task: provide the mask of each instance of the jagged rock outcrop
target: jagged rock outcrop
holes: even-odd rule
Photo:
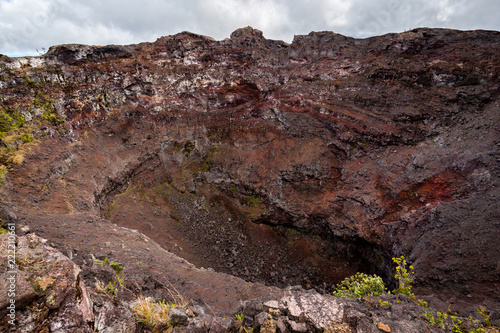
[[[499,142],[500,33],[492,31],[459,31],[426,28],[359,40],[324,31],[296,37],[292,44],[264,39],[262,32],[248,27],[234,32],[228,40],[220,41],[186,32],[137,45],[96,47],[73,45],[54,46],[41,58],[0,58],[0,88],[2,147],[1,163],[9,166],[2,188],[2,205],[16,213],[20,220],[63,252],[79,253],[74,261],[83,268],[83,281],[92,281],[99,273],[84,268],[91,255],[121,261],[133,280],[155,294],[167,280],[190,298],[208,302],[219,313],[232,312],[240,301],[262,296],[272,290],[255,283],[241,288],[239,280],[221,279],[231,286],[219,297],[215,291],[223,284],[213,280],[211,270],[281,287],[298,284],[328,293],[339,280],[359,270],[380,274],[391,286],[393,273],[392,256],[405,255],[416,268],[415,290],[445,310],[450,302],[455,309],[470,312],[481,303],[498,316],[500,272],[497,263],[499,255]],[[191,285],[183,272],[167,270],[173,260],[165,249],[205,269]],[[151,238],[134,237],[106,221],[137,230]],[[144,259],[153,247],[155,255]]]
[[[46,244],[48,240],[39,238],[31,234],[20,238],[10,235],[4,235],[0,236],[2,260],[0,266],[2,282],[0,286],[0,291],[2,298],[1,310],[2,319],[0,325],[3,332],[15,331],[20,332],[39,332],[44,327],[52,332],[92,332],[86,323],[94,321],[93,311],[93,305],[86,287],[81,279],[80,270],[70,259]],[[14,253],[15,260],[9,262],[7,253]],[[8,248],[13,248],[13,252],[9,252]],[[9,247],[12,243],[16,247]],[[5,281],[12,281],[6,285]],[[13,238],[12,242],[9,237]]]

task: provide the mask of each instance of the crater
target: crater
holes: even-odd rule
[[[106,197],[101,198],[101,216],[118,225],[138,230],[151,238],[167,250],[189,261],[194,265],[237,276],[247,281],[282,287],[300,284],[303,288],[312,288],[324,293],[333,291],[337,283],[359,271],[382,276],[391,285],[390,256],[384,250],[360,238],[347,238],[335,237],[325,229],[318,228],[322,221],[309,221],[315,226],[314,230],[296,228],[288,223],[286,214],[269,216],[266,212],[273,209],[261,198],[235,186],[210,185],[185,170],[174,176],[155,159],[150,165],[145,164],[122,185],[116,184]]]

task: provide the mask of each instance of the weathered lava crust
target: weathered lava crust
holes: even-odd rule
[[[234,282],[205,280],[203,288],[190,283],[186,273],[174,273],[150,241],[198,266],[278,287],[297,284],[327,292],[339,281],[357,271],[376,273],[392,284],[392,256],[405,255],[416,269],[415,292],[430,295],[465,311],[480,303],[498,311],[500,298],[500,211],[499,207],[500,83],[500,33],[491,31],[459,31],[421,28],[402,33],[357,40],[326,31],[295,37],[292,44],[265,39],[260,31],[244,27],[223,42],[186,32],[137,45],[96,47],[80,45],[57,45],[39,58],[0,58],[0,103],[3,109],[19,108],[33,121],[49,108],[56,114],[52,122],[41,122],[21,164],[11,163],[2,190],[3,207],[64,253],[71,251],[77,264],[84,266],[84,279],[91,281],[96,277],[86,267],[90,254],[99,258],[110,257],[123,263],[130,276],[152,290],[162,287],[150,276],[163,276],[189,296],[198,297],[220,309],[229,309],[235,300],[211,290]],[[263,287],[243,288],[231,295],[244,300],[270,292]],[[151,240],[118,237],[118,226],[139,230]]]

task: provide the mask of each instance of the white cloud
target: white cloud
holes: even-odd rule
[[[333,1],[323,0],[321,4],[320,8],[322,8],[323,14],[323,18],[326,24],[330,27],[335,27],[344,26],[348,24],[348,20],[349,10],[351,7],[352,3],[350,2],[339,0]]]
[[[63,43],[110,44],[123,44],[153,41],[159,37],[187,30],[221,39],[228,37],[235,29],[249,25],[261,30],[267,38],[280,39],[290,42],[295,34],[306,34],[312,31],[330,30],[350,36],[361,37],[400,31],[421,26],[467,29],[485,29],[500,30],[500,21],[497,16],[500,11],[500,0],[406,0],[262,0],[146,0],[142,1],[122,0],[0,0],[0,53],[12,55],[27,54],[36,54],[35,50]]]

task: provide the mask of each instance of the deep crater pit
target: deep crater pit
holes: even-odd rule
[[[381,249],[360,238],[347,239],[333,236],[326,230],[321,228],[321,221],[313,221],[314,228],[308,230],[294,227],[286,219],[268,215],[270,209],[264,199],[252,193],[243,186],[229,186],[209,184],[203,178],[184,170],[173,171],[156,159],[152,159],[123,179],[122,183],[112,182],[106,194],[100,198],[102,217],[120,226],[138,230],[152,239],[162,247],[197,266],[236,276],[248,281],[281,287],[299,285],[324,293],[333,291],[337,283],[359,271],[382,276],[388,285],[392,284],[390,256]]]

